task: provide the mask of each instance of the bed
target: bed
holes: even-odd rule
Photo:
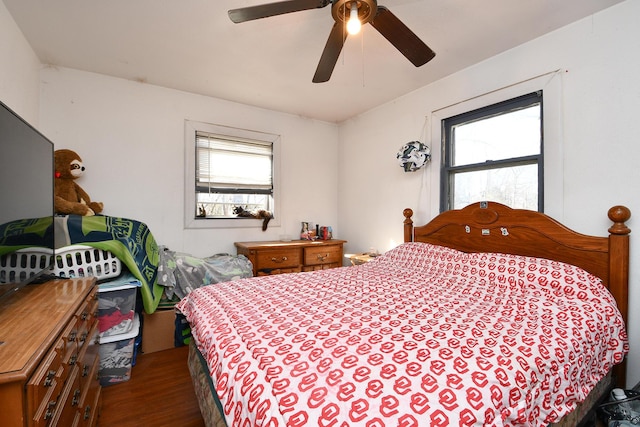
[[[411,208],[404,211],[404,243],[366,264],[321,271],[250,278],[195,289],[176,306],[190,322],[193,338],[190,348],[189,367],[206,424],[218,426],[348,426],[433,426],[456,425],[517,426],[578,425],[611,384],[624,385],[627,338],[625,329],[629,259],[629,209],[619,205],[608,210],[612,224],[607,238],[578,234],[542,213],[513,209],[490,201],[443,213],[424,226],[413,226]]]

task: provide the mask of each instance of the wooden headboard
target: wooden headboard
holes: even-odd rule
[[[467,252],[493,252],[508,253],[557,260],[577,266],[601,278],[616,300],[619,309],[626,323],[628,308],[629,237],[630,230],[625,223],[631,216],[630,210],[623,206],[615,206],[608,210],[608,217],[614,223],[609,229],[609,237],[589,236],[575,232],[545,214],[534,211],[510,208],[495,202],[478,202],[459,210],[451,210],[440,214],[426,225],[414,227],[412,218],[413,212],[410,208],[404,209],[404,242],[426,242],[453,248]],[[625,382],[625,366],[624,362],[617,366],[614,374],[620,384]]]

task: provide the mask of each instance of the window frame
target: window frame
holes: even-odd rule
[[[231,195],[233,194],[246,195],[250,194],[261,195],[267,202],[263,205],[254,206],[255,209],[262,209],[273,211],[273,142],[251,140],[236,138],[231,138],[226,135],[213,134],[200,131],[196,131],[196,174],[195,191],[198,205],[209,202],[201,202],[200,197],[207,194]],[[240,177],[232,177],[225,174],[214,173],[218,166],[211,170],[212,162],[221,166],[215,158],[219,156],[226,156],[227,161],[222,163],[249,162],[253,159],[268,160],[268,177],[265,170],[264,180],[260,183],[256,179],[255,175]],[[227,215],[197,216],[196,221],[205,218],[233,218],[232,208],[237,202],[222,209],[228,212]],[[250,184],[248,180],[254,180]],[[240,166],[241,171],[244,166]]]
[[[442,131],[441,120],[468,111],[516,97],[523,94],[540,90],[544,90],[544,103],[543,108],[545,145],[544,146],[545,165],[544,176],[545,187],[544,202],[544,213],[559,220],[565,216],[564,180],[565,173],[564,150],[564,99],[563,95],[564,79],[567,69],[559,68],[534,75],[527,71],[517,75],[516,80],[496,78],[492,74],[470,86],[465,86],[460,81],[452,88],[464,86],[466,91],[454,90],[446,91],[446,96],[425,117],[425,132],[433,146],[431,164],[439,167],[425,168],[424,185],[426,193],[420,197],[414,210],[417,216],[422,215],[426,218],[432,218],[440,214],[440,180],[441,174],[439,166],[442,159]]]
[[[544,104],[543,89],[532,92],[451,116],[441,120],[441,129],[442,145],[440,176],[440,213],[453,208],[453,179],[456,173],[477,171],[496,170],[503,168],[537,164],[538,184],[537,210],[544,213],[544,134]],[[539,103],[540,113],[540,145],[538,154],[507,158],[496,160],[489,160],[481,162],[456,166],[452,165],[455,146],[453,138],[453,128],[463,123],[471,123],[527,108]]]
[[[189,120],[185,120],[185,190],[184,213],[185,228],[189,229],[224,228],[260,228],[263,220],[237,217],[197,217],[195,212],[196,200],[196,160],[197,140],[196,136],[198,132],[214,135],[232,140],[247,141],[253,141],[272,144],[272,182],[273,186],[272,197],[272,212],[274,216],[269,226],[279,226],[280,222],[277,214],[279,210],[280,196],[279,192],[280,146],[281,136],[269,133]]]

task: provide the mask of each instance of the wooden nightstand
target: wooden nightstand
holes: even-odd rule
[[[246,256],[253,263],[253,275],[257,276],[296,272],[320,270],[342,266],[343,256],[343,246],[346,241],[333,239],[314,241],[299,240],[286,242],[280,241],[235,242],[237,254]]]

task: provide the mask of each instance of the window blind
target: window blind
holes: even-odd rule
[[[196,132],[196,191],[201,192],[230,194],[235,193],[272,194],[273,190],[272,170],[273,144],[268,142],[239,139],[233,139],[203,132]]]

